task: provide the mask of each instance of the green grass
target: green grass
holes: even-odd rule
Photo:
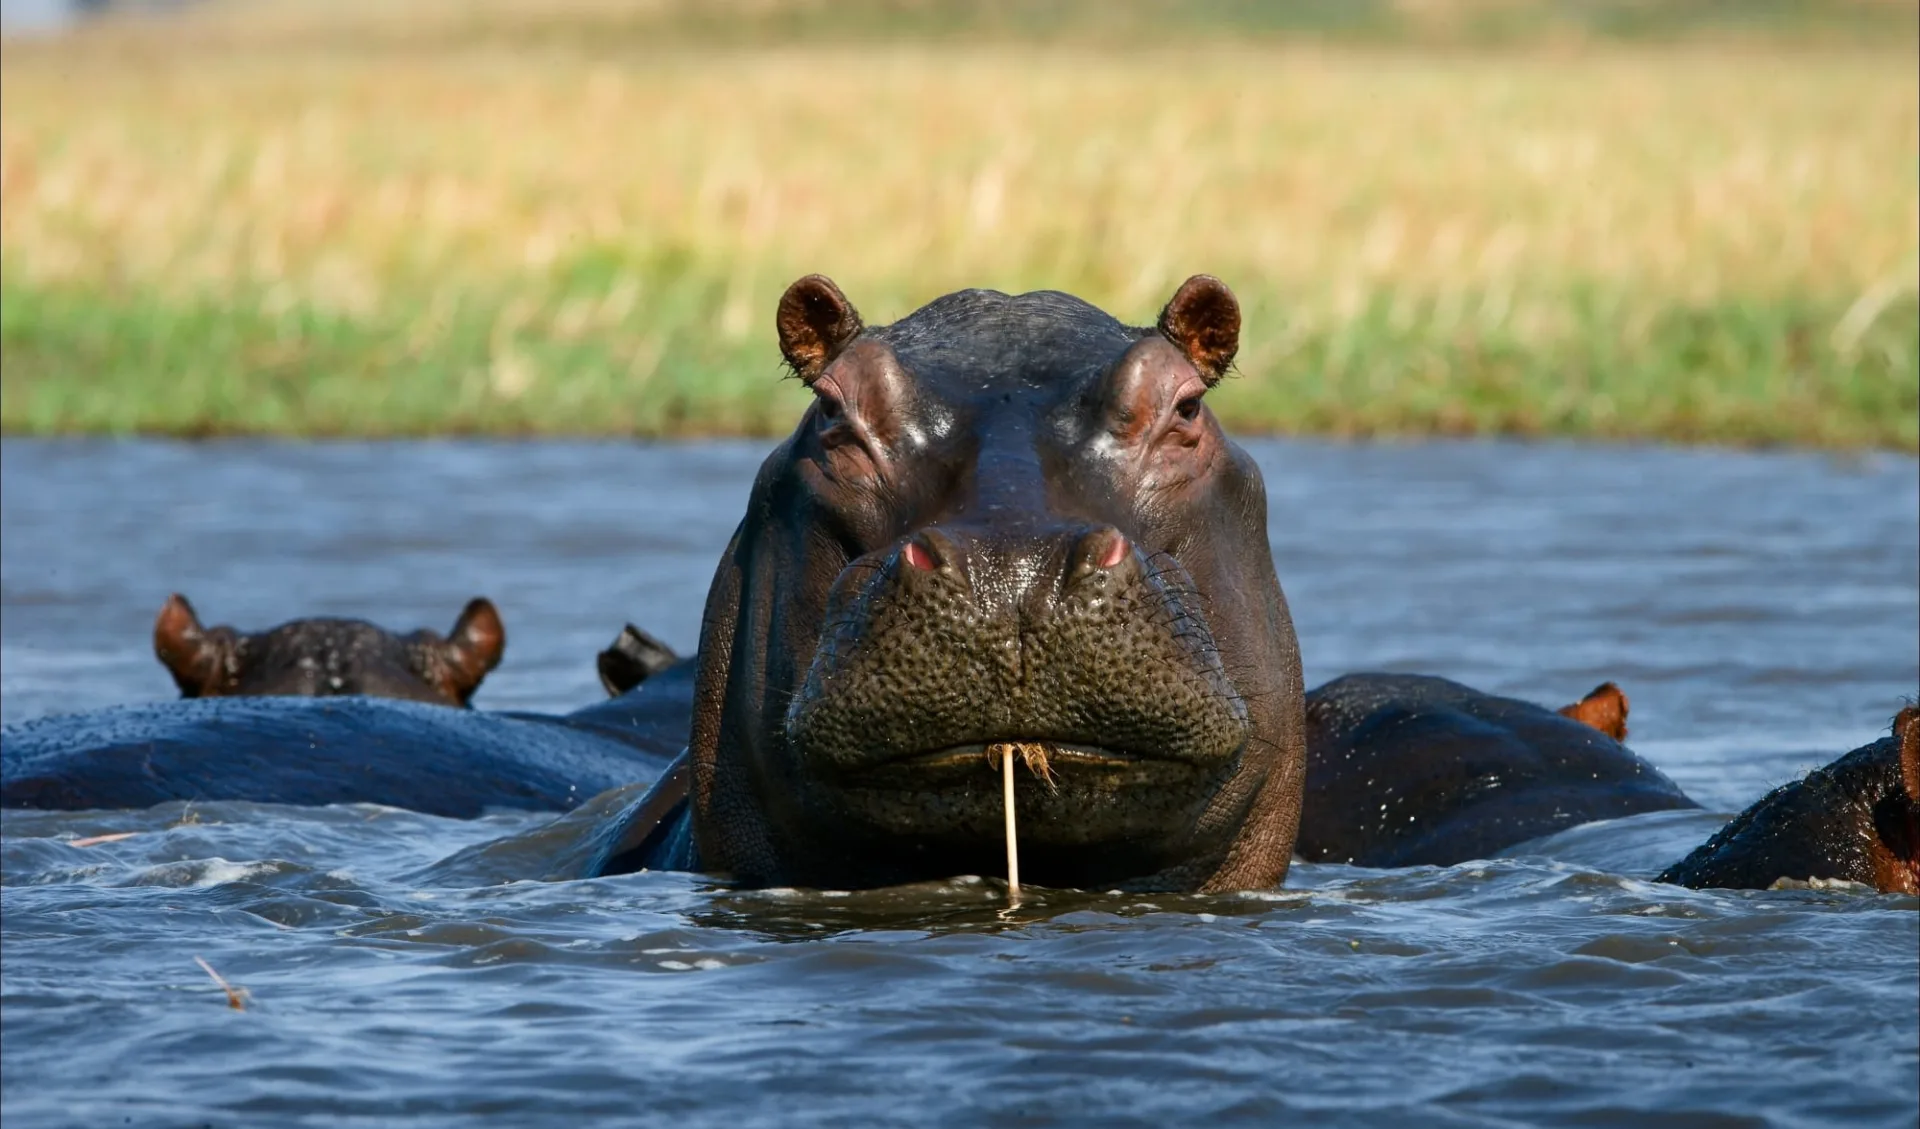
[[[681,280],[681,317],[641,336],[557,334],[540,318],[502,342],[498,307],[476,303],[448,314],[410,305],[373,319],[231,301],[174,304],[150,294],[102,297],[83,288],[0,286],[6,373],[0,385],[0,415],[10,433],[226,434],[402,436],[447,433],[549,435],[773,434],[788,429],[806,402],[806,392],[782,375],[769,334],[728,341],[709,331],[727,297],[725,279]],[[1560,303],[1574,318],[1551,343],[1476,326],[1481,301],[1469,297],[1455,314],[1420,300],[1377,295],[1356,315],[1325,328],[1287,324],[1284,296],[1244,294],[1252,324],[1238,374],[1211,397],[1216,411],[1235,431],[1356,436],[1501,434],[1913,449],[1920,445],[1920,388],[1913,376],[1920,320],[1912,303],[1889,307],[1843,355],[1831,339],[1847,308],[1837,301],[1674,306],[1629,331],[1619,320],[1632,296],[1582,291]],[[862,302],[873,319],[892,319],[929,294]],[[440,331],[423,338],[418,327],[438,317]],[[1152,309],[1120,312],[1144,322]]]

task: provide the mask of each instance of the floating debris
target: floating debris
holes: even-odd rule
[[[244,1012],[251,993],[246,988],[234,986],[223,977],[204,959],[196,955],[194,960],[213,980],[225,993],[230,1009]]]
[[[129,832],[112,833],[92,836],[68,841],[68,845],[77,848],[84,848],[123,840],[136,836],[139,832],[127,831]]]

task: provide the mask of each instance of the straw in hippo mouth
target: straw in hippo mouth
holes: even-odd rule
[[[1029,771],[1042,780],[1051,792],[1057,794],[1058,787],[1049,762],[1053,749],[1047,744],[1035,742],[992,743],[986,750],[986,758],[990,766],[998,768],[1002,772],[1009,898],[1016,904],[1020,893],[1017,832],[1014,796],[1014,757],[1018,755]]]

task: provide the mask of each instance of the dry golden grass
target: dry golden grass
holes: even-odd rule
[[[799,393],[775,388],[770,310],[784,283],[809,270],[830,273],[875,322],[958,286],[1067,289],[1130,319],[1147,320],[1184,276],[1203,269],[1229,280],[1249,308],[1239,384],[1219,398],[1222,413],[1254,426],[1318,431],[1536,431],[1915,446],[1920,91],[1908,52],[1677,47],[1450,55],[1259,46],[1092,50],[999,45],[511,54],[495,48],[396,48],[362,55],[292,47],[155,49],[109,40],[8,49],[0,82],[0,245],[4,252],[7,429],[759,431],[784,426]]]

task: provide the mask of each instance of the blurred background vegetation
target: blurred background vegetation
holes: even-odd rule
[[[1248,309],[1238,378],[1212,399],[1239,430],[1350,435],[1492,433],[1920,448],[1920,19],[1911,0],[838,0],[209,0],[160,15],[102,18],[64,35],[8,39],[0,53],[0,424],[9,433],[670,435],[786,431],[806,394],[780,375],[770,316],[784,284],[810,270],[831,274],[875,324],[962,286],[1065,289],[1142,324],[1190,272],[1222,275]]]

